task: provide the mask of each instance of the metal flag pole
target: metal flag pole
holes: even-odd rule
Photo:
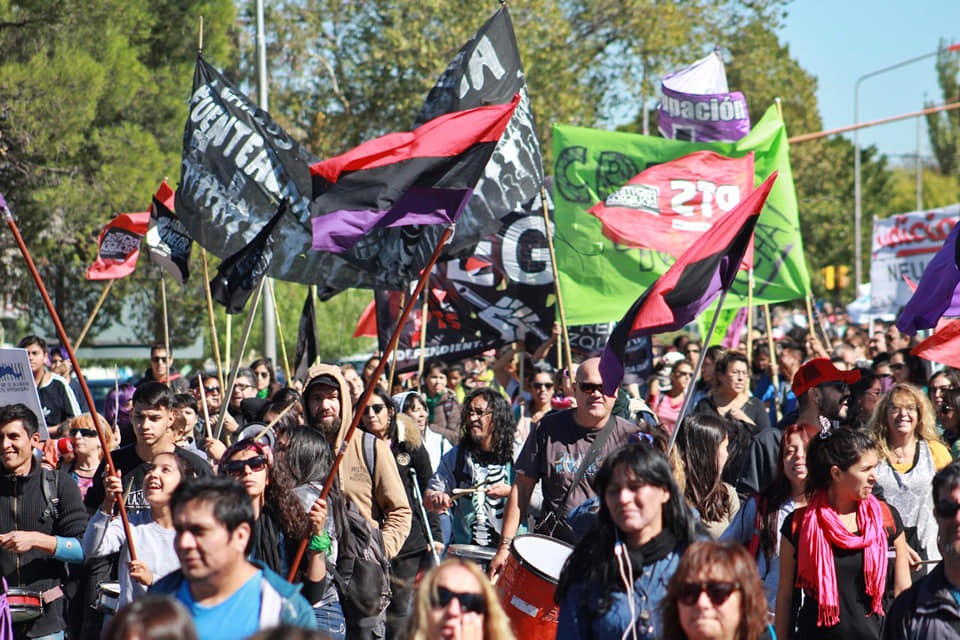
[[[105,434],[101,425],[94,400],[81,369],[70,341],[39,273],[2,194],[0,194],[0,212],[11,231],[42,297],[53,322],[62,345],[66,350],[86,401],[88,405],[103,453],[109,476],[117,475]],[[116,497],[119,511],[128,545],[131,560],[137,560],[130,525],[127,515],[122,493],[118,493]]]

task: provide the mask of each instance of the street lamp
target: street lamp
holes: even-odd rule
[[[855,160],[855,191],[854,196],[855,200],[854,221],[855,258],[854,262],[856,283],[858,287],[863,282],[862,271],[861,229],[862,225],[861,190],[861,164],[859,138],[859,129],[854,130]],[[886,72],[901,67],[938,55],[943,49],[939,49],[932,52],[904,60],[896,63],[870,72],[859,77],[855,84],[854,109],[854,125],[859,125],[859,92],[861,83],[866,79]],[[946,47],[946,51],[951,52],[960,50],[960,42]]]

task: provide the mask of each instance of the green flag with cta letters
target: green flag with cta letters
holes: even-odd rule
[[[555,124],[553,131],[556,163],[554,172],[555,236],[556,256],[567,321],[570,325],[591,324],[619,320],[640,293],[666,271],[676,258],[662,252],[625,246],[607,237],[600,219],[588,211],[600,202],[622,206],[625,200],[635,209],[656,209],[657,195],[651,199],[643,194],[666,190],[672,199],[675,227],[686,230],[699,228],[749,194],[741,193],[736,201],[728,197],[733,187],[703,179],[685,181],[681,175],[654,187],[622,188],[639,173],[652,166],[667,163],[699,150],[709,150],[734,159],[754,154],[754,187],[775,171],[780,171],[757,223],[754,238],[754,305],[787,301],[809,296],[810,286],[799,228],[797,201],[790,165],[786,129],[774,105],[743,139],[735,143],[699,143]],[[736,308],[748,305],[747,271],[742,269],[726,298],[723,308]]]

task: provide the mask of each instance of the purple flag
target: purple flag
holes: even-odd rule
[[[960,257],[960,246],[958,246],[958,233],[960,233],[960,224],[955,224],[942,247],[928,264],[913,295],[904,307],[896,322],[898,329],[905,334],[914,335],[918,330],[934,328],[942,316],[960,316]]]
[[[715,51],[685,68],[665,76],[661,86],[662,98],[658,108],[658,129],[665,138],[697,142],[735,142],[744,137],[750,130],[750,122],[745,98],[741,92],[729,92],[724,66],[719,52]]]

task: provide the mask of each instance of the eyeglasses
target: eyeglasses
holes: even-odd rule
[[[535,389],[552,389],[554,386],[554,384],[550,382],[534,382],[531,386]]]
[[[431,595],[431,606],[435,608],[442,608],[448,606],[453,599],[457,599],[462,610],[481,614],[485,614],[487,610],[486,600],[482,593],[465,593],[453,591],[439,586],[436,589],[436,593]]]
[[[591,383],[581,382],[577,384],[578,389],[583,393],[588,395],[597,392],[604,393],[603,384],[601,383]]]
[[[227,474],[233,476],[243,476],[245,473],[245,468],[249,468],[251,472],[262,472],[267,466],[267,459],[263,456],[257,456],[252,458],[240,460],[234,460],[226,462],[221,465],[223,471]]]
[[[218,394],[221,392],[221,388],[219,386],[211,387],[207,387],[205,386],[204,388],[207,393],[214,394]]]
[[[934,511],[936,516],[942,518],[954,518],[960,509],[960,503],[947,499],[943,499],[936,503]]]
[[[892,414],[897,414],[902,412],[909,414],[918,414],[918,405],[902,406],[890,405],[887,410]]]
[[[242,392],[247,390],[248,389],[253,388],[254,385],[244,383],[236,382],[234,384],[234,388],[239,390]]]
[[[368,405],[364,408],[365,412],[372,410],[373,413],[378,413],[386,409],[386,405],[381,403],[376,404]]]
[[[164,363],[168,361],[168,357],[164,356],[163,357],[159,356],[154,356],[150,358],[150,359],[152,363]]]
[[[70,436],[74,437],[79,434],[84,437],[98,437],[98,432],[94,429],[74,428],[70,430]]]
[[[701,593],[706,592],[711,602],[714,606],[718,606],[724,603],[733,593],[741,588],[740,584],[735,582],[711,581],[707,582],[689,582],[681,583],[677,592],[678,600],[681,604],[692,606],[698,601]]]
[[[467,409],[466,413],[468,417],[478,416],[483,417],[481,416],[492,415],[492,410],[483,409],[479,409],[471,407]]]

